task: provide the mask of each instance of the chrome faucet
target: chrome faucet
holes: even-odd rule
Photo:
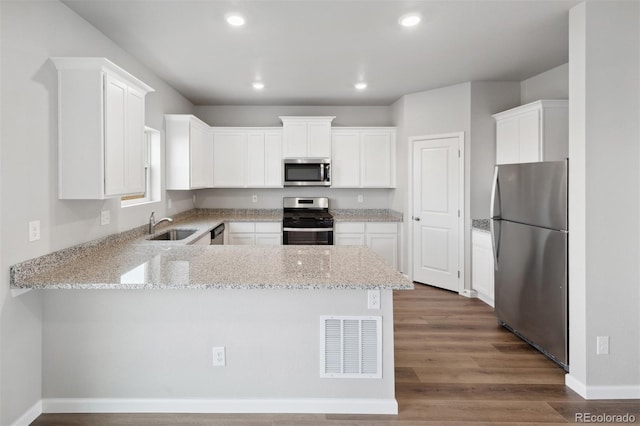
[[[149,223],[149,234],[153,234],[155,231],[155,227],[159,224],[166,221],[167,222],[173,222],[173,219],[169,217],[162,218],[160,219],[156,222],[154,214],[154,212],[152,212],[150,216]]]

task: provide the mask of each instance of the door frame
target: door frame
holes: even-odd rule
[[[414,257],[413,234],[413,201],[414,197],[413,178],[413,172],[414,150],[415,142],[420,141],[450,138],[458,138],[459,159],[458,163],[459,169],[459,185],[458,198],[460,213],[458,220],[458,258],[460,274],[458,281],[458,293],[463,295],[465,288],[465,275],[466,271],[465,266],[465,217],[466,213],[465,198],[465,153],[464,146],[465,136],[464,132],[453,132],[449,133],[417,136],[413,136],[409,137],[408,173],[408,187],[407,214],[406,221],[408,224],[407,240],[408,255],[407,272],[410,280],[413,281],[413,261]]]

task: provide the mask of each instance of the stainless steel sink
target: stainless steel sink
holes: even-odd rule
[[[194,234],[198,230],[190,229],[173,229],[154,236],[148,239],[150,240],[159,241],[157,240],[168,241],[182,240]]]

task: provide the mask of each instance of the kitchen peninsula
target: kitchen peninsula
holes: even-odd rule
[[[365,247],[333,246],[285,246],[263,247],[231,246],[205,246],[149,241],[140,229],[50,254],[12,267],[12,289],[44,289],[43,353],[43,407],[46,412],[242,412],[397,413],[394,386],[392,289],[412,289],[414,285]],[[356,327],[355,338],[365,340],[368,320],[380,325],[374,340],[379,347],[379,369],[367,370],[363,345],[353,359],[339,347],[346,342],[349,328]],[[194,238],[225,220],[221,217],[197,215],[174,222],[169,228],[197,229]],[[223,366],[214,366],[213,348],[223,347]],[[337,350],[332,344],[332,327],[339,323]],[[339,353],[337,365],[330,364],[334,351]]]

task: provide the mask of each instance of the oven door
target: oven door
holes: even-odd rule
[[[283,245],[333,245],[333,228],[283,228]]]

